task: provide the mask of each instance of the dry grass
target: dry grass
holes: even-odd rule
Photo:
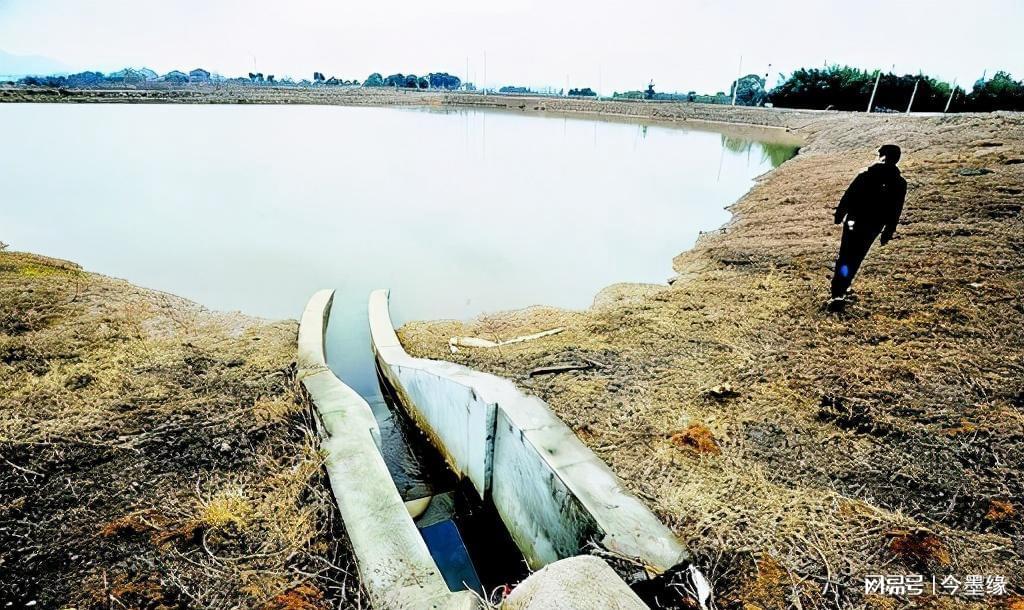
[[[253,505],[242,487],[234,487],[219,491],[209,498],[201,498],[198,502],[195,519],[209,530],[226,530],[230,528],[237,530],[244,530],[251,521],[254,511]]]
[[[721,607],[883,608],[924,601],[862,595],[865,574],[1004,574],[1019,594],[1024,572],[1024,527],[1019,512],[1005,509],[1024,496],[1024,247],[1022,215],[1024,120],[1018,116],[918,118],[824,115],[803,128],[810,142],[798,156],[771,173],[734,207],[734,221],[674,260],[678,278],[669,288],[614,286],[587,312],[562,312],[546,308],[488,316],[484,322],[412,323],[400,330],[402,341],[415,355],[452,360],[510,377],[545,400],[690,545],[715,583]],[[904,146],[904,172],[910,184],[907,208],[897,238],[884,248],[875,246],[856,283],[857,298],[845,316],[827,316],[822,310],[838,237],[830,210],[857,169],[871,161],[874,148],[889,140]],[[488,336],[496,326],[511,337],[555,326],[567,327],[560,335],[494,350],[446,351],[450,336]],[[602,368],[530,379],[531,368],[580,357],[602,362]],[[970,607],[963,597],[927,601],[926,606]],[[721,453],[694,450],[698,438],[712,437]],[[990,168],[991,174],[964,176],[961,169]]]
[[[0,252],[0,519],[0,560],[6,573],[0,581],[0,598],[22,605],[34,600],[38,607],[326,608],[359,606],[360,592],[322,473],[322,459],[294,378],[295,324],[209,312],[190,302],[82,271],[69,263],[21,253]]]

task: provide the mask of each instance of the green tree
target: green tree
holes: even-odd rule
[[[1004,71],[999,71],[988,81],[980,80],[975,84],[967,103],[969,109],[975,111],[1014,110],[1018,111],[1024,110],[1024,81],[1014,81],[1011,75]]]
[[[951,85],[924,74],[913,74],[898,75],[891,73],[880,74],[846,66],[833,65],[823,69],[801,69],[794,71],[788,78],[780,74],[781,83],[768,94],[768,101],[779,107],[865,111],[878,77],[878,86],[873,105],[872,111],[905,111],[913,95],[913,111],[943,112],[952,90]],[[954,99],[956,103],[951,109],[964,110],[971,101],[965,101],[960,89]]]
[[[730,87],[730,97],[735,90],[736,105],[753,106],[762,106],[767,99],[767,93],[765,89],[765,80],[756,74],[748,74],[733,82]]]

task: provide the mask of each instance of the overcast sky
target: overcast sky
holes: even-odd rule
[[[471,80],[484,82],[492,86],[507,84],[600,87],[602,93],[643,88],[651,78],[659,91],[726,91],[742,60],[743,73],[766,73],[772,64],[769,83],[798,67],[838,63],[916,73],[921,71],[970,86],[985,70],[1005,69],[1024,79],[1024,0],[839,1],[639,0],[604,2],[593,0],[516,0],[509,2],[469,0],[0,0],[0,52],[50,57],[73,69],[111,69],[146,66],[161,72],[202,67],[232,76],[253,70],[308,79],[314,70],[344,78],[364,78],[370,73],[447,71],[465,77],[468,56]]]

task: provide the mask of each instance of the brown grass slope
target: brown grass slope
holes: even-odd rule
[[[39,608],[323,608],[358,603],[358,582],[346,575],[349,565],[321,477],[322,461],[294,383],[295,322],[267,322],[235,314],[215,314],[185,300],[79,270],[71,263],[20,253],[0,252],[0,599],[21,608],[32,601]]]
[[[587,312],[539,308],[488,316],[472,322],[412,323],[400,330],[403,343],[417,355],[451,360],[510,377],[545,400],[695,550],[714,581],[723,607],[898,607],[897,599],[863,595],[866,574],[1004,575],[1018,595],[1024,585],[1024,304],[1024,220],[1024,118],[1018,115],[935,117],[873,117],[828,113],[801,125],[778,114],[808,140],[798,156],[767,175],[734,208],[734,220],[674,260],[678,278],[670,287],[617,285],[604,291]],[[828,316],[821,311],[839,235],[831,220],[833,206],[855,173],[873,160],[877,146],[888,141],[904,146],[903,172],[910,185],[906,210],[895,240],[872,251],[855,284],[857,298],[845,316]],[[501,348],[447,352],[448,337],[462,335],[506,338],[564,325],[566,333]],[[533,367],[590,361],[598,365],[589,370],[529,378]],[[924,606],[969,604],[965,597],[909,598]],[[1003,597],[978,602],[987,608]]]

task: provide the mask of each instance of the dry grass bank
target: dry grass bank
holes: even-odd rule
[[[415,355],[451,360],[509,377],[545,400],[691,546],[716,585],[720,608],[805,608],[990,607],[1020,600],[1024,583],[1024,259],[1024,119],[1019,115],[924,117],[868,117],[827,112],[810,119],[777,113],[776,119],[808,138],[800,154],[763,178],[734,208],[734,221],[674,260],[678,278],[671,286],[617,285],[601,293],[590,311],[572,312],[541,308],[488,316],[472,322],[412,323],[400,330],[401,341]],[[843,317],[822,312],[839,233],[831,221],[832,207],[856,172],[873,160],[876,147],[889,141],[902,145],[909,189],[906,211],[895,240],[872,251],[855,284],[857,300]],[[977,601],[962,596],[884,597],[863,595],[865,574],[915,574],[930,576],[1003,575],[1010,584],[1010,595]],[[564,334],[495,349],[448,350],[448,337],[469,335],[499,340],[555,327],[566,326]],[[589,361],[598,365],[589,370],[529,377],[535,367]]]
[[[359,604],[358,586],[322,475],[322,460],[294,379],[295,322],[267,322],[237,314],[215,314],[185,300],[84,271],[70,263],[27,254],[0,251],[0,599],[21,608],[33,601],[38,608],[207,608],[324,609]]]

